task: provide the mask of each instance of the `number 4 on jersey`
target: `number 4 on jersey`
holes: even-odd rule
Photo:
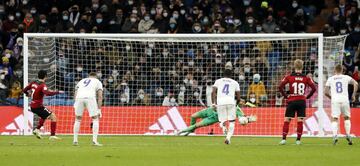
[[[227,95],[229,94],[229,84],[225,84],[223,88],[222,92]]]

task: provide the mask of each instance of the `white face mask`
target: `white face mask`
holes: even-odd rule
[[[163,96],[163,93],[161,92],[156,92],[156,96]]]
[[[249,73],[251,69],[250,67],[245,67],[244,70],[244,72]]]
[[[188,64],[189,66],[193,66],[194,65],[194,61],[189,61]]]
[[[5,75],[3,74],[1,75],[0,76],[1,81],[2,80],[5,79]]]
[[[136,18],[132,18],[129,20],[133,23],[136,22]]]
[[[120,99],[122,103],[123,101],[123,103],[127,101],[126,98],[121,98],[122,99]]]
[[[189,80],[189,84],[192,85],[193,85],[193,80]]]
[[[102,77],[102,73],[98,73],[96,74],[98,78],[101,78]]]
[[[217,58],[215,59],[215,63],[220,64],[221,63],[221,59]]]
[[[186,11],[184,10],[180,10],[180,12],[183,16],[184,15]]]
[[[248,19],[248,23],[251,24],[252,24],[254,20],[252,19]]]
[[[298,7],[298,3],[297,2],[293,2],[292,5],[293,8],[297,8]]]
[[[125,46],[127,47],[125,47],[127,51],[128,51],[132,48],[128,45]]]
[[[150,19],[150,17],[149,16],[145,16],[144,19],[145,21],[149,21]]]
[[[245,80],[245,76],[243,75],[239,75],[239,80],[241,81]]]
[[[185,91],[187,89],[183,86],[181,87],[180,88],[181,91]]]
[[[255,103],[256,99],[254,98],[250,98],[250,102]]]
[[[108,80],[109,83],[113,83],[114,80],[112,79],[108,79]]]
[[[175,98],[171,98],[170,101],[171,103],[175,103],[176,101],[176,99]]]
[[[10,21],[12,21],[16,18],[12,15],[8,17]]]
[[[84,69],[81,67],[77,67],[77,71],[80,72]]]
[[[144,94],[140,94],[139,97],[140,99],[144,99]]]
[[[196,91],[193,95],[196,97],[200,96],[199,95],[198,91],[197,93]]]

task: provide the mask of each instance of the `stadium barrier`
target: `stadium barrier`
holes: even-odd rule
[[[189,106],[171,107],[145,106],[118,106],[114,107],[103,107],[103,116],[100,123],[100,134],[121,135],[172,135],[177,131],[183,129],[189,125],[191,114],[203,108],[204,107],[193,107]],[[240,135],[269,136],[280,136],[283,122],[275,119],[282,119],[284,112],[284,108],[277,108],[243,108],[244,112],[248,115],[252,114],[258,116],[258,122],[253,123],[246,126],[241,126],[237,123],[235,134]],[[32,120],[25,122],[22,108],[14,106],[0,106],[0,135],[24,135],[25,123],[31,130],[32,126]],[[62,134],[72,134],[72,129],[74,120],[73,109],[71,106],[53,106],[49,108],[57,113],[58,123],[57,133]],[[304,124],[304,135],[311,136],[317,135],[318,131],[318,123],[317,112],[314,107],[307,110],[307,117]],[[356,136],[360,136],[360,108],[352,108],[352,133]],[[217,124],[196,130],[196,135],[220,135],[221,131]],[[81,127],[81,134],[91,134],[91,127],[90,129],[91,120],[85,112]],[[326,134],[331,135],[330,120],[328,118],[324,129]],[[141,116],[142,111],[150,111],[153,116],[149,117]],[[291,135],[295,135],[295,124],[293,121],[290,128]],[[46,133],[49,131],[49,123],[46,123],[45,127],[42,131]],[[341,122],[341,133],[345,133]]]

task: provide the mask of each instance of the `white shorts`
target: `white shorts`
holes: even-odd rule
[[[334,102],[332,103],[331,104],[331,113],[332,117],[337,118],[339,118],[341,113],[344,116],[350,117],[351,115],[350,108],[350,104],[347,102]]]
[[[218,119],[220,122],[224,122],[228,120],[235,120],[236,118],[236,109],[235,105],[229,104],[231,105],[221,105],[217,106],[218,118]]]
[[[95,98],[77,98],[79,99],[75,99],[74,107],[75,111],[75,115],[78,116],[82,116],[85,108],[87,109],[90,117],[91,117],[95,116],[99,114],[98,109],[98,107],[97,102]]]

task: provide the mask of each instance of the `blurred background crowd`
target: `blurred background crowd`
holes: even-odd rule
[[[11,104],[18,103],[22,86],[22,61],[23,33],[170,33],[289,33],[322,32],[326,36],[342,35],[349,34],[346,41],[347,54],[344,58],[344,65],[348,74],[359,80],[358,66],[360,66],[359,50],[360,34],[360,2],[356,0],[201,0],[150,0],[144,1],[132,0],[0,0],[0,104]],[[95,49],[85,46],[79,41],[61,41],[57,47],[59,55],[58,62],[64,62],[56,66],[58,88],[69,92],[64,98],[70,98],[75,83],[88,72],[95,70],[103,82],[108,100],[105,104],[110,105],[208,105],[209,95],[209,87],[222,71],[211,71],[217,69],[227,61],[231,61],[236,68],[234,77],[241,83],[243,97],[254,103],[265,106],[282,105],[282,99],[276,92],[276,86],[278,77],[291,70],[286,63],[296,57],[296,49],[304,49],[306,55],[305,74],[316,75],[316,43],[293,42],[288,43],[276,42],[258,42],[232,45],[224,44],[209,44],[188,48],[167,49],[167,43],[152,43],[143,46],[139,43],[126,43],[120,46],[109,42]],[[76,51],[86,49],[98,57],[92,64],[84,58],[75,57]],[[121,54],[120,59],[112,59],[108,52]],[[138,46],[145,49],[140,51],[134,51]],[[141,52],[141,55],[133,55],[134,52]],[[157,66],[159,61],[166,65]],[[275,71],[282,71],[279,75]],[[285,52],[289,54],[280,54]]]

